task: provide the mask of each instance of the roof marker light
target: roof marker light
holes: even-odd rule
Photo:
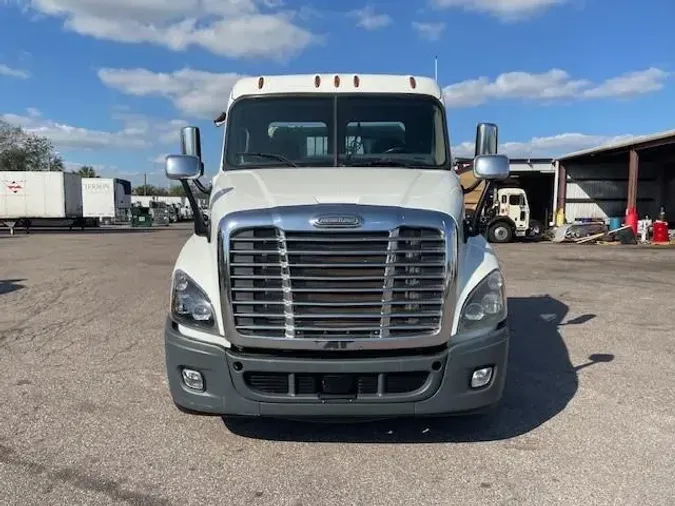
[[[334,85],[335,87],[339,87],[340,85],[340,77],[337,75],[335,75],[334,80]]]
[[[358,88],[360,83],[360,80],[358,76],[356,75],[355,74],[353,79],[354,87]]]
[[[416,82],[415,78],[411,76],[409,79],[411,88],[415,89],[416,87]]]
[[[264,84],[264,79],[263,77],[259,77],[258,82],[258,88],[261,90]]]
[[[318,88],[319,87],[321,83],[321,79],[319,75],[316,75],[314,79],[314,83],[316,88]]]

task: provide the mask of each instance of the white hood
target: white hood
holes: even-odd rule
[[[211,199],[211,219],[215,223],[224,215],[237,210],[275,207],[279,206],[346,203],[353,204],[395,206],[439,211],[447,213],[459,221],[463,205],[463,197],[458,177],[453,171],[394,168],[351,167],[347,168],[300,168],[270,168],[221,172],[214,178]]]

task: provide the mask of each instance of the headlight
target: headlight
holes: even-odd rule
[[[214,310],[207,296],[202,290],[187,274],[180,270],[177,270],[174,275],[172,286],[171,303],[171,316],[176,322],[192,327],[208,329],[212,329],[215,324]]]
[[[458,333],[465,332],[472,332],[478,330],[490,330],[496,327],[507,315],[507,300],[503,277],[499,270],[494,270],[487,276],[476,286],[467,299],[462,309],[458,329]]]

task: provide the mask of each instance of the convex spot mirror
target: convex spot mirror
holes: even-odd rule
[[[474,159],[473,168],[474,176],[479,179],[486,180],[503,180],[509,177],[510,171],[510,159],[505,155],[500,155],[494,154],[492,155],[479,155]]]
[[[189,155],[168,155],[165,160],[165,172],[168,179],[175,180],[189,180],[198,179],[202,174],[202,162],[197,156]]]

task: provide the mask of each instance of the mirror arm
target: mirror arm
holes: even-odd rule
[[[193,181],[195,185],[201,192],[205,194],[210,195],[210,194],[212,190],[212,186],[207,188],[197,179],[193,180]]]
[[[483,181],[481,179],[477,179],[473,184],[466,188],[460,185],[462,189],[464,195],[470,193],[476,189]]]
[[[204,219],[204,217],[187,180],[181,179],[182,186],[190,204],[190,206],[193,212],[194,228],[195,235],[205,237],[210,243],[210,237],[209,228]]]
[[[491,180],[485,180],[485,185],[475,209],[473,215],[465,220],[465,227],[464,242],[466,242],[469,237],[480,235],[480,221],[487,198],[487,197],[491,191],[492,193],[495,181]]]

